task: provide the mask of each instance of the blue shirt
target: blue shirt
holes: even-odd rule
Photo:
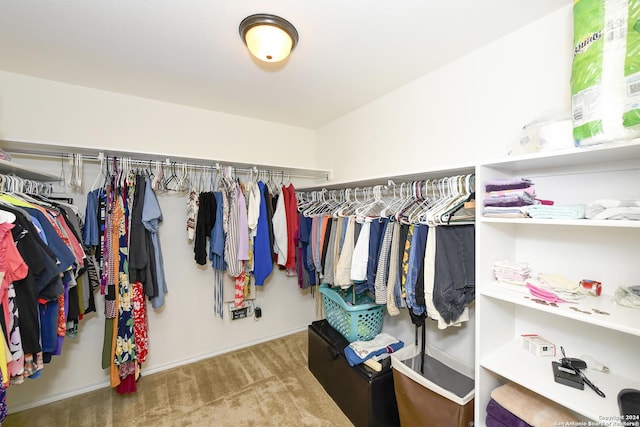
[[[158,287],[158,295],[154,296],[151,300],[153,308],[158,308],[164,305],[164,296],[168,291],[164,273],[163,260],[160,243],[158,236],[158,231],[159,223],[162,222],[162,213],[150,180],[146,177],[146,186],[144,198],[144,203],[142,213],[142,222],[145,228],[150,231],[155,254],[156,268]]]

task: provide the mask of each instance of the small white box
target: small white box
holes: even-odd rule
[[[523,334],[520,336],[521,346],[537,357],[546,356],[555,356],[556,353],[555,348],[555,344],[536,334]]]

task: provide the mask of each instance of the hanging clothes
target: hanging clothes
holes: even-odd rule
[[[224,218],[227,225],[225,243],[224,257],[227,265],[227,273],[235,279],[243,273],[243,266],[242,262],[239,258],[239,254],[238,250],[239,240],[238,194],[235,182],[231,180],[225,180],[225,190],[223,194],[227,197],[224,202]]]
[[[351,268],[353,259],[355,244],[355,217],[349,217],[347,220],[347,225],[341,250],[336,269],[335,281],[334,284],[341,287],[346,288],[353,285],[353,281],[351,278]]]
[[[420,273],[423,269],[424,259],[428,229],[427,225],[414,225],[413,230],[412,239],[410,247],[409,257],[407,263],[407,273],[405,283],[405,298],[407,306],[417,316],[422,316],[427,308],[422,304],[418,304],[416,300],[416,290],[419,286],[423,289],[424,280]],[[424,300],[424,291],[422,291],[423,297]]]
[[[265,281],[270,275],[273,269],[273,253],[269,230],[270,218],[268,214],[268,207],[269,202],[267,198],[267,191],[265,183],[261,181],[258,184],[260,195],[259,213],[254,240],[254,273],[256,286],[263,286]]]
[[[159,226],[162,221],[162,213],[155,192],[152,187],[150,179],[146,178],[146,187],[144,197],[144,204],[142,212],[142,221],[144,226],[150,233],[155,255],[155,268],[157,284],[158,288],[151,300],[153,308],[160,308],[165,304],[164,295],[168,293],[167,283],[165,279],[163,259],[160,242],[158,235],[158,230]]]
[[[340,194],[327,196],[326,190],[312,194],[303,192],[298,199],[298,206],[302,216],[299,220],[302,240],[310,253],[307,258],[316,268],[321,283],[344,287],[354,286],[356,293],[371,292],[378,304],[386,304],[388,313],[393,316],[399,314],[402,308],[408,308],[413,322],[418,326],[424,325],[427,316],[438,321],[438,327],[442,328],[468,320],[468,306],[475,296],[473,253],[473,212],[466,208],[466,203],[474,200],[474,176],[470,174],[425,181],[415,181],[406,187],[413,191],[403,196],[402,187],[399,199],[394,188],[393,197],[383,198],[379,187],[374,187],[370,193],[365,191],[366,200],[359,200],[347,190]],[[448,236],[444,244],[435,236],[441,232]]]
[[[291,182],[286,186],[282,186],[282,194],[286,200],[284,200],[286,215],[287,249],[287,257],[285,267],[287,269],[288,275],[292,276],[295,275],[297,250],[299,239],[300,239],[297,206],[295,188]]]
[[[453,227],[444,227],[439,230],[436,242],[434,290],[433,299],[434,305],[446,322],[450,322],[454,320],[462,313],[464,309],[475,297],[475,233],[473,225],[462,225]]]
[[[297,256],[298,260],[297,270],[298,270],[298,281],[300,289],[307,289],[308,287],[316,285],[316,273],[310,246],[312,237],[313,219],[306,217],[300,212],[298,220],[300,228],[299,251]]]
[[[80,239],[82,232],[77,210],[74,206],[57,202],[39,195],[4,193],[0,197],[0,314],[1,333],[0,372],[4,391],[7,386],[21,384],[28,377],[34,379],[39,377],[46,363],[54,356],[62,353],[63,340],[67,337],[74,338],[78,332],[78,324],[84,314],[95,310],[93,298],[94,284],[86,276],[88,263],[87,252]],[[0,409],[0,419],[6,409]]]
[[[377,304],[386,304],[387,300],[387,290],[386,288],[388,279],[389,265],[389,257],[391,249],[391,242],[393,231],[393,223],[390,223],[388,218],[384,218],[386,223],[380,245],[380,251],[374,284],[375,292],[375,300]]]
[[[287,216],[285,202],[287,198],[285,194],[286,189],[283,186],[281,192],[276,201],[276,208],[274,212],[272,221],[273,225],[274,239],[274,243],[273,250],[277,257],[276,260],[277,264],[282,267],[286,267],[288,259],[288,249],[289,237],[287,231]]]
[[[194,235],[194,250],[196,263],[200,265],[205,265],[207,258],[207,240],[210,237],[211,231],[214,226],[216,218],[215,214],[217,205],[216,204],[216,199],[213,192],[202,192],[199,196],[199,204]]]
[[[223,273],[226,269],[226,263],[224,257],[224,249],[226,245],[225,241],[224,220],[224,199],[222,191],[214,191],[215,205],[215,218],[214,225],[210,234],[210,249],[209,256],[214,272],[214,313],[223,318],[224,287],[223,280]]]
[[[120,395],[136,392],[136,383],[140,376],[141,365],[146,360],[148,352],[148,321],[146,304],[149,299],[153,308],[163,307],[168,292],[158,231],[163,218],[155,192],[148,176],[130,171],[119,171],[114,159],[114,173],[108,174],[104,188],[87,193],[87,216],[85,222],[91,229],[83,232],[83,239],[93,245],[89,251],[96,256],[95,264],[100,266],[101,281],[100,288],[105,300],[105,322],[102,355],[102,367],[109,370],[110,384]],[[100,230],[99,236],[95,235],[95,230]]]

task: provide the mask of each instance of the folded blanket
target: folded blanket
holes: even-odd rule
[[[504,408],[493,399],[490,399],[486,409],[487,417],[487,427],[495,426],[516,427],[531,427],[529,424]]]
[[[354,341],[345,348],[344,352],[347,360],[351,367],[363,363],[363,362],[373,357],[386,353],[392,353],[403,347],[404,343],[391,335],[386,333],[380,333],[370,341]]]
[[[585,212],[586,206],[581,204],[560,206],[541,205],[535,205],[527,206],[523,208],[530,217],[542,219],[581,219],[585,218]]]
[[[568,426],[568,422],[578,423],[580,420],[567,409],[558,404],[535,393],[515,383],[508,383],[494,389],[491,393],[491,397],[501,406],[505,409],[532,426],[541,427],[548,427],[558,426],[560,422]]]
[[[631,220],[640,220],[640,200],[599,199],[587,205],[585,214],[586,218],[592,219]]]

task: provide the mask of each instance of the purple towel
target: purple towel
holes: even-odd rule
[[[485,187],[487,192],[494,191],[506,190],[511,189],[522,189],[527,188],[532,185],[532,180],[525,178],[515,178],[511,179],[499,179],[487,180],[485,183]]]
[[[508,425],[501,422],[489,414],[487,414],[486,417],[486,427],[512,427]]]
[[[511,196],[488,197],[483,200],[484,206],[509,207],[519,207],[531,205],[535,204],[535,200],[533,197],[526,195],[522,196],[516,195]]]
[[[504,408],[500,405],[494,400],[491,398],[487,406],[487,427],[496,426],[521,427],[531,427],[530,425],[509,411]],[[497,424],[489,424],[489,417],[492,417]]]

